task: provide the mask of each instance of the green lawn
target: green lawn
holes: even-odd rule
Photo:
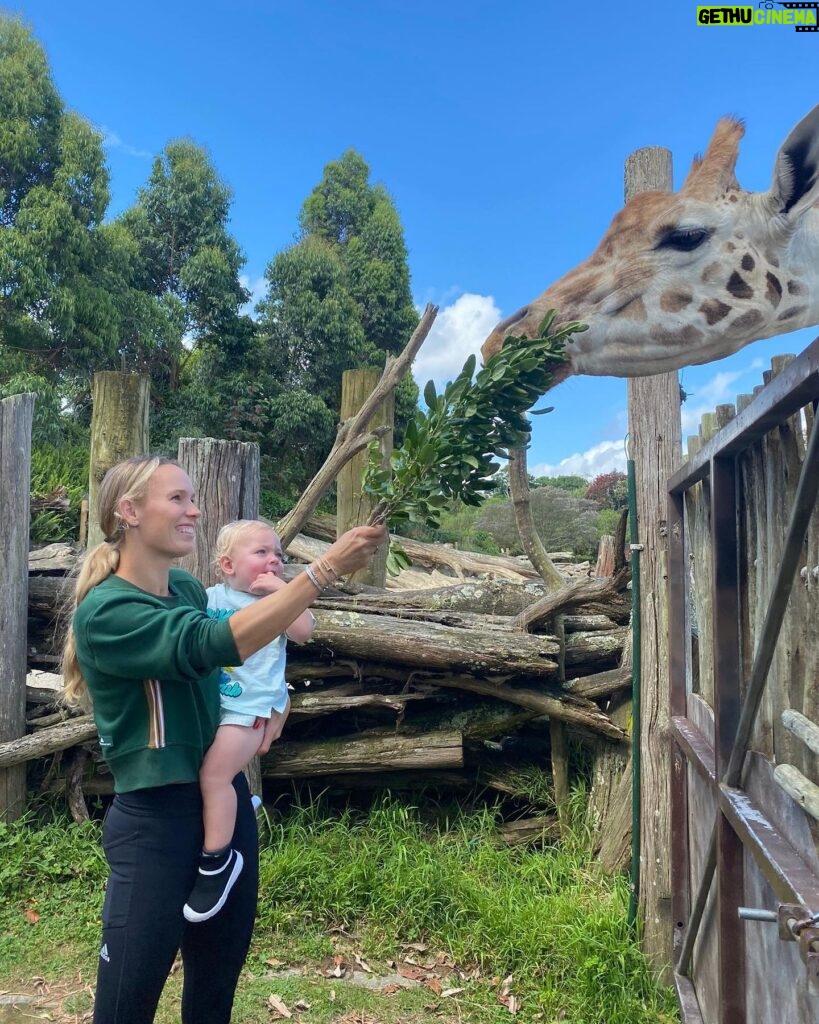
[[[313,805],[267,818],[262,831],[261,888],[256,934],[234,1013],[235,1024],[250,1024],[277,1019],[278,999],[299,1021],[369,1024],[424,1021],[500,1022],[515,1013],[519,1021],[570,1022],[574,1024],[668,1024],[678,1019],[672,992],[657,987],[626,925],[627,881],[606,879],[589,856],[583,835],[575,830],[559,845],[540,850],[503,847],[496,842],[493,812],[421,811],[394,799],[384,799],[367,812],[335,811]],[[91,1003],[106,866],[101,852],[98,822],[79,827],[61,818],[30,814],[24,821],[0,828],[0,894],[0,990],[49,992],[66,1020],[81,1020]],[[158,1021],[177,1021],[179,976],[169,983]]]

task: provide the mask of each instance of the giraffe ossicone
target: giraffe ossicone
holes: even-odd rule
[[[752,193],[741,190],[734,172],[744,124],[728,117],[719,121],[704,156],[696,159],[679,193],[645,192],[634,196],[613,220],[594,253],[523,308],[497,325],[481,349],[485,360],[498,351],[508,334],[536,338],[545,313],[553,308],[559,312],[557,322],[582,321],[589,329],[573,338],[564,374],[608,375],[625,377],[649,375],[725,357],[751,342],[819,323],[819,180],[819,109],[817,105],[789,134],[775,158],[772,185],[767,192]]]

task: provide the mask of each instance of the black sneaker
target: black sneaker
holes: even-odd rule
[[[212,917],[222,909],[234,884],[238,878],[243,866],[243,858],[240,852],[231,849],[221,866],[210,869],[201,864],[194,887],[183,909],[184,918],[191,922],[202,922]]]

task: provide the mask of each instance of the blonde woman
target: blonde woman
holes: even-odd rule
[[[99,520],[106,540],[88,553],[77,581],[72,625],[67,637],[63,661],[67,701],[92,703],[102,751],[113,774],[115,795],[104,824],[103,843],[111,871],[106,892],[94,1014],[95,1024],[150,1024],[178,949],[182,951],[184,978],[181,1013],[182,1024],[228,1024],[238,978],[252,935],[258,884],[258,856],[255,818],[243,775],[233,779],[238,809],[231,847],[243,855],[244,868],[218,918],[193,925],[184,920],[183,907],[196,879],[203,837],[199,770],[218,726],[220,666],[240,663],[286,630],[313,602],[327,577],[362,568],[386,538],[385,530],[361,527],[348,532],[327,550],[325,571],[317,562],[286,586],[219,622],[206,616],[206,592],[197,580],[171,563],[192,551],[199,512],[189,477],[178,464],[166,459],[147,456],[123,461],[106,474],[99,491]]]

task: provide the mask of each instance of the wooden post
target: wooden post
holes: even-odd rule
[[[676,371],[649,377],[628,380],[629,433],[631,457],[635,460],[639,541],[644,546],[641,561],[641,648],[642,682],[641,719],[643,723],[641,775],[640,913],[643,921],[644,951],[668,985],[671,981],[673,926],[671,900],[670,844],[671,840],[670,803],[671,759],[670,755],[667,605],[666,588],[667,564],[667,478],[679,467],[681,455],[680,389]],[[626,161],[625,180],[626,202],[641,191],[672,191],[672,154],[664,148],[650,147],[635,152]]]
[[[28,604],[28,559],[30,504],[31,438],[35,395],[23,394],[0,400],[0,507],[3,511],[0,527],[0,695],[0,742],[18,739],[25,734],[26,639]],[[24,764],[0,769],[0,820],[12,821],[25,811],[26,771]]]
[[[361,493],[362,476],[368,460],[368,451],[364,450],[349,461],[340,471],[337,478],[337,527],[338,535],[355,526],[365,524],[374,504]],[[381,377],[380,371],[365,369],[345,371],[342,376],[342,392],[340,416],[342,422],[354,417],[372,392]],[[393,446],[394,396],[391,392],[382,404],[378,407],[369,423],[370,429],[385,425],[391,428],[380,440],[383,461],[388,460]],[[385,545],[376,553],[369,566],[354,574],[352,578],[357,582],[382,587],[386,585],[386,567],[387,549]]]
[[[88,548],[94,547],[104,539],[99,526],[96,497],[98,486],[108,469],[123,459],[146,453],[149,449],[149,380],[147,376],[110,371],[95,373],[93,380],[93,405],[90,447]]]
[[[193,553],[180,561],[181,567],[192,573],[207,587],[218,581],[218,574],[213,564],[216,536],[223,525],[237,519],[257,519],[259,514],[260,472],[259,444],[206,438],[181,438],[178,447],[178,461],[191,478],[196,496],[196,502],[202,513],[196,532],[196,544]],[[254,758],[246,771],[252,794],[261,794],[261,772],[258,758]]]
[[[567,805],[569,790],[567,730],[565,722],[552,717],[550,721],[551,761],[555,803],[561,827],[565,827],[567,816]],[[566,636],[564,615],[556,615],[554,622],[555,635],[559,643],[558,666],[558,680],[562,687],[566,680],[565,665],[565,644]]]

